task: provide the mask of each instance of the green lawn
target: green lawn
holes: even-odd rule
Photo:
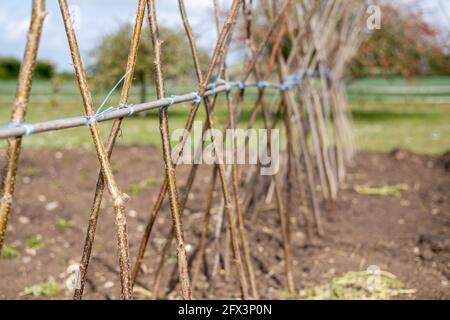
[[[397,147],[409,149],[420,153],[439,154],[450,149],[450,105],[442,104],[438,105],[385,103],[367,99],[362,102],[358,101],[351,102],[356,132],[360,149],[375,151],[388,151]],[[81,102],[77,95],[76,87],[72,84],[64,84],[61,108],[57,109],[51,107],[49,101],[51,95],[49,83],[44,81],[38,81],[33,87],[27,122],[35,122],[80,115],[84,113]],[[28,148],[75,148],[82,147],[93,151],[88,129],[84,127],[66,130],[39,134],[24,138],[24,145]],[[144,116],[134,116],[124,121],[122,133],[118,140],[118,144],[138,144],[142,145],[149,144],[160,145],[158,112],[153,111]],[[7,123],[14,94],[15,82],[0,82],[0,125]],[[186,116],[189,110],[189,104],[171,109],[169,113],[171,129],[180,128],[184,126]],[[223,94],[217,107],[216,120],[220,125],[226,121],[226,107]],[[425,85],[450,85],[450,78],[429,78],[416,80]],[[254,91],[249,93],[245,104],[244,121],[248,116],[248,111],[256,97]],[[170,87],[167,91],[171,94],[193,91],[195,87]],[[386,85],[385,80],[371,79],[361,81],[363,85]],[[95,105],[99,105],[106,93],[102,92],[94,96]],[[111,123],[103,123],[101,127],[105,140]],[[134,87],[131,102],[137,102],[138,96],[138,90]],[[118,99],[118,93],[111,98],[110,104],[116,104]],[[403,80],[393,80],[398,85],[410,85]],[[5,148],[6,141],[0,141],[0,147]],[[204,119],[204,114],[202,110],[199,114],[199,119]],[[149,96],[149,101],[156,98]]]
[[[450,149],[450,105],[401,105],[397,104],[393,105],[383,104],[367,103],[361,106],[351,103],[353,114],[359,149],[374,151],[388,151],[398,147],[408,149],[419,153],[434,154],[441,154]]]

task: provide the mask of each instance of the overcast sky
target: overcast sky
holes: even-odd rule
[[[135,13],[137,0],[68,0],[69,4],[79,9],[79,28],[76,32],[83,59],[88,62],[88,53],[103,34],[110,32],[125,22],[133,22]],[[12,56],[20,58],[23,54],[31,9],[31,0],[0,0],[0,56]],[[42,39],[38,58],[51,60],[55,62],[59,70],[72,70],[70,55],[57,0],[46,0],[46,9],[48,14],[45,20]],[[186,0],[186,8],[194,30],[198,37],[199,45],[211,51],[216,37],[216,33],[212,16],[212,0]],[[427,10],[429,19],[444,27],[450,28],[450,0],[422,0],[422,4]],[[159,24],[174,28],[182,28],[177,4],[177,0],[156,0]],[[230,0],[221,0],[222,8],[225,9],[229,7]],[[402,0],[408,2],[417,2],[417,0]]]

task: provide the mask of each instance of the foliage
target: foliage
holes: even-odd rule
[[[51,79],[55,74],[55,67],[53,63],[48,61],[39,60],[36,62],[35,71],[35,78],[38,79]]]
[[[448,40],[443,40],[444,34],[425,20],[422,14],[412,6],[389,4],[381,5],[382,18],[381,29],[371,31],[351,66],[350,72],[355,78],[370,75],[400,75],[407,78],[414,78],[419,75],[450,75],[450,48]]]
[[[152,292],[144,288],[137,285],[133,287],[133,293],[141,296],[145,298],[149,298],[149,299],[153,298],[153,296]]]
[[[20,67],[20,62],[18,59],[10,57],[3,57],[1,58],[0,59],[0,79],[16,79],[19,73]]]
[[[90,71],[93,76],[93,83],[95,88],[109,88],[113,86],[116,81],[122,77],[125,72],[127,63],[129,42],[131,38],[133,29],[131,25],[125,24],[116,31],[109,34],[100,39],[99,44],[90,52],[95,62],[90,66]],[[165,78],[169,80],[184,77],[192,77],[194,70],[191,60],[186,58],[191,56],[191,52],[184,32],[176,31],[166,28],[161,28],[160,31],[163,41],[162,50]],[[135,73],[137,81],[144,87],[147,80],[153,79],[153,66],[154,58],[150,35],[148,30],[144,28],[142,33]],[[207,54],[199,49],[199,56],[201,64],[205,67],[207,66],[208,58]]]
[[[18,256],[19,254],[18,250],[16,248],[8,246],[3,246],[3,247],[0,251],[0,257],[5,258],[14,258]]]
[[[404,284],[393,275],[388,272],[380,270],[376,275],[370,271],[350,272],[343,275],[332,278],[329,283],[318,287],[302,291],[299,298],[311,300],[328,300],[332,299],[345,300],[387,300],[398,296],[415,294],[416,290],[410,290],[404,289]]]
[[[395,185],[391,185],[393,186],[388,185],[380,187],[357,186],[353,187],[357,193],[369,195],[386,196],[400,197],[402,191],[406,191],[411,190],[409,186],[405,184],[399,184]]]
[[[63,230],[71,228],[73,226],[73,222],[72,220],[68,220],[63,218],[59,218],[57,221],[56,226],[58,229]]]
[[[27,241],[27,247],[29,247],[31,249],[39,249],[42,245],[44,241],[42,235],[38,235],[28,240]]]
[[[13,79],[17,79],[20,71],[21,61],[15,58],[11,57],[0,57],[0,79],[9,80]],[[47,61],[39,60],[36,62],[34,78],[39,79],[48,79],[52,78],[55,73],[55,68],[53,63]]]
[[[63,286],[62,285],[57,283],[52,280],[50,280],[46,282],[40,282],[33,285],[24,289],[24,290],[18,295],[23,296],[31,295],[35,297],[53,297],[57,295],[63,290]]]
[[[157,179],[151,178],[149,178],[137,184],[132,184],[129,189],[129,192],[132,193],[138,193],[142,192],[145,187],[150,186],[155,186],[160,184],[160,181]]]

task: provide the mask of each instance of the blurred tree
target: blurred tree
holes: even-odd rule
[[[419,1],[413,2],[373,0],[364,0],[367,5],[377,3],[381,6],[381,29],[368,31],[368,37],[361,47],[357,56],[354,60],[349,71],[351,77],[361,77],[374,75],[391,76],[402,76],[408,78],[413,78],[419,75],[450,75],[450,47],[449,36],[444,29],[439,29],[427,21],[420,10]],[[265,11],[271,6],[254,6],[253,15],[257,17],[253,22],[252,28],[255,41],[259,43],[265,33],[269,14]],[[291,45],[287,32],[297,34],[296,23],[290,23],[281,43],[283,55],[287,56],[291,49]],[[243,45],[247,30],[242,20],[240,26],[240,38]],[[300,4],[300,0],[295,0]]]
[[[17,79],[19,74],[20,70],[21,61],[15,58],[11,57],[0,58],[0,79]],[[54,76],[55,72],[55,68],[53,63],[46,61],[38,60],[36,63],[35,73],[35,77],[39,79],[50,79]]]
[[[0,59],[0,79],[16,79],[18,75],[20,68],[20,62],[18,59],[10,57],[3,57],[1,58]]]
[[[404,5],[400,6],[385,4],[382,8],[382,22],[381,29],[372,31],[368,38],[361,48],[351,68],[351,76],[358,77],[373,75],[381,75],[385,76],[400,75],[406,78],[413,78],[419,75],[450,75],[450,45],[441,31],[429,24],[420,12]]]
[[[129,43],[132,35],[132,25],[126,24],[121,27],[116,31],[103,37],[97,46],[92,50],[91,54],[95,62],[91,65],[90,70],[93,76],[93,82],[94,88],[110,88],[116,81],[122,77],[126,69]],[[162,48],[165,78],[169,80],[193,76],[194,69],[190,57],[191,53],[185,33],[162,27],[160,29],[161,37],[164,41]],[[146,101],[146,82],[153,79],[153,50],[148,29],[144,27],[137,59],[135,74],[136,79],[141,86],[140,93],[140,98],[141,102]],[[199,56],[201,64],[206,67],[209,60],[208,55],[203,51],[199,49]]]
[[[42,60],[38,60],[36,63],[35,72],[35,77],[38,79],[52,79],[55,74],[55,67],[53,63],[51,62]]]

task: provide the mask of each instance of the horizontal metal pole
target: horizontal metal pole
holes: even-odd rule
[[[86,126],[93,122],[100,122],[127,117],[133,114],[160,108],[165,107],[171,107],[180,103],[191,102],[198,97],[197,93],[193,92],[188,94],[172,96],[150,102],[132,105],[127,105],[122,108],[116,108],[113,110],[103,112],[93,117],[87,116],[76,116],[67,118],[35,123],[19,123],[8,126],[0,127],[0,139],[25,136],[32,134],[40,133],[84,126]],[[219,83],[209,85],[209,90],[206,91],[204,97],[215,95],[215,94],[228,91],[233,87],[245,88],[250,87],[263,87],[280,90],[288,90],[293,87],[300,86],[304,77],[315,78],[321,76],[315,72],[309,72],[301,71],[296,74],[298,82],[292,82],[292,76],[286,82],[279,85],[265,81],[255,82],[247,82],[244,84],[237,82],[230,82],[219,80]],[[331,77],[326,78],[331,81]]]
[[[145,103],[137,104],[107,112],[96,117],[96,122],[101,122],[131,116],[130,112],[132,109],[133,114],[160,108],[163,107],[171,107],[177,104],[188,102],[192,102],[197,97],[196,93],[190,93],[188,94],[180,95]],[[85,126],[91,117],[85,116],[76,116],[68,118],[30,124],[33,129],[33,134],[45,132]],[[25,136],[28,131],[27,126],[19,126],[15,127],[10,127],[0,128],[0,139],[5,139],[14,137]],[[205,94],[205,96],[210,96],[215,94],[227,91],[228,87],[225,85],[219,85],[213,90],[208,90]]]

